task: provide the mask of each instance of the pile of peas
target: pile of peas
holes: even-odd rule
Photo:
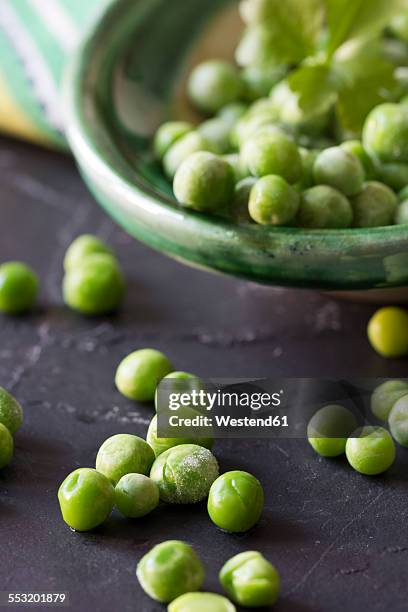
[[[241,4],[241,13],[248,26],[236,54],[238,65],[217,59],[206,61],[195,68],[189,78],[188,95],[192,106],[206,118],[198,125],[183,121],[167,121],[156,132],[153,144],[154,153],[168,179],[172,181],[175,198],[181,206],[201,212],[218,215],[240,223],[320,229],[369,228],[408,223],[408,99],[379,105],[368,116],[360,139],[342,139],[329,112],[303,123],[292,116],[295,112],[287,102],[286,82],[287,66],[277,67],[270,58],[256,55],[261,51],[256,41],[260,29],[255,26],[268,19],[268,3],[245,0]]]
[[[260,520],[264,505],[264,493],[261,484],[252,474],[242,471],[231,471],[220,475],[218,462],[212,452],[213,438],[182,439],[178,438],[159,438],[157,431],[157,414],[149,426],[146,440],[131,434],[117,434],[104,441],[97,454],[95,468],[80,468],[68,475],[59,488],[58,497],[63,519],[75,531],[88,531],[100,525],[108,518],[114,506],[126,517],[138,518],[153,512],[161,502],[169,504],[194,504],[207,499],[208,516],[216,526],[229,533],[245,533]],[[226,612],[235,610],[234,605],[226,598],[216,594],[198,592],[204,580],[204,569],[196,554],[188,544],[178,541],[168,541],[156,546],[141,559],[137,567],[137,577],[142,587],[149,596],[162,603],[169,603],[169,612],[180,612],[212,605],[211,609]],[[240,605],[259,607],[273,604],[279,596],[280,580],[277,571],[259,552],[249,551],[236,556],[223,567],[220,573],[220,582],[232,601]],[[187,372],[176,372],[165,354],[153,349],[140,349],[125,357],[117,368],[115,380],[118,390],[129,399],[146,402],[151,401],[158,402],[157,385],[164,379],[171,386],[180,381],[194,386],[201,383],[199,378]]]

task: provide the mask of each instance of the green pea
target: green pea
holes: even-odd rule
[[[376,173],[378,180],[385,184],[395,191],[401,191],[408,183],[408,164],[394,163],[382,164],[378,163],[376,166]]]
[[[222,568],[219,575],[221,584],[231,599],[236,603],[241,606],[250,608],[271,606],[278,600],[280,589],[280,577],[275,567],[263,557],[261,553],[254,551],[247,551],[239,554],[231,558]]]
[[[371,410],[375,417],[386,422],[395,403],[402,397],[408,394],[408,383],[401,380],[388,380],[377,387],[374,391],[371,398]]]
[[[133,473],[148,475],[154,460],[154,452],[147,442],[140,437],[128,434],[117,434],[107,439],[102,445],[97,453],[96,462],[96,470],[105,476],[115,485],[119,482],[122,477],[128,474]]]
[[[39,285],[38,278],[32,269],[23,263],[19,262],[10,262],[0,265],[0,311],[5,313],[18,315],[27,312],[33,308],[37,297]]]
[[[218,476],[219,472],[217,461],[209,449],[200,446],[191,444],[185,444],[171,448],[160,455],[153,464],[150,474],[151,479],[159,486],[161,501],[176,504],[189,504],[196,503],[206,498],[212,484]]]
[[[366,120],[363,131],[363,145],[370,154],[374,154],[379,160],[385,163],[392,163],[396,162],[408,164],[408,108],[403,105],[388,103],[377,106],[371,111]]]
[[[395,221],[396,224],[401,225],[408,224],[408,200],[404,200],[398,207],[396,212]]]
[[[404,356],[408,354],[408,312],[398,307],[386,307],[377,311],[370,320],[368,326],[368,338],[373,348],[382,356],[388,358],[396,358]]]
[[[163,377],[161,381],[165,387],[166,395],[170,395],[170,393],[177,393],[181,392],[190,393],[195,390],[199,391],[204,388],[204,384],[202,380],[194,374],[178,371],[174,371]],[[159,407],[159,397],[158,393],[159,389],[157,387],[155,394],[155,410],[158,411]],[[168,410],[168,405],[160,407]]]
[[[223,160],[228,162],[233,170],[235,183],[236,184],[248,177],[248,175],[245,168],[242,167],[241,160],[239,154],[233,153],[234,154],[224,155],[222,158]]]
[[[232,150],[231,139],[231,125],[219,117],[215,117],[204,122],[197,128],[199,132],[210,145],[213,152],[219,155],[227,154]]]
[[[368,180],[372,180],[376,178],[376,174],[375,167],[373,161],[363,146],[362,142],[359,140],[350,140],[342,143],[341,148],[352,154],[359,159],[364,169],[366,178]]]
[[[259,135],[264,136],[270,134],[285,135],[284,131],[276,122],[276,111],[272,115],[268,110],[253,114],[248,114],[238,121],[231,131],[231,144],[237,149],[241,149],[249,139]]]
[[[167,375],[173,370],[173,366],[165,355],[159,351],[152,349],[141,349],[130,354],[121,361],[116,372],[115,381],[118,390],[125,396],[130,399],[144,402],[153,400],[155,396],[156,388],[161,379]]]
[[[359,159],[353,154],[341,147],[332,147],[321,152],[317,157],[313,168],[315,183],[318,184],[327,185],[333,187],[347,196],[355,195],[361,192],[363,188],[365,177],[364,169]]]
[[[63,518],[66,523],[73,529],[77,531],[88,531],[95,528],[104,522],[111,512],[114,504],[114,488],[107,478],[102,474],[93,469],[87,468],[80,468],[71,473],[63,482],[60,487],[58,493],[58,498]]]
[[[23,420],[23,409],[17,400],[8,392],[2,387],[0,387],[0,423],[4,425],[10,432],[13,436],[18,431],[22,424]]]
[[[190,592],[183,595],[174,600],[168,607],[168,612],[236,612],[235,606],[223,596],[212,593],[198,592],[194,593]]]
[[[210,153],[200,152],[192,155],[179,167],[174,180],[174,193],[177,200],[182,206],[204,212],[221,213],[229,206],[233,198],[235,181],[231,165],[224,160]]]
[[[361,228],[386,226],[393,224],[398,204],[397,196],[384,184],[377,182],[368,182],[361,193],[351,199],[351,202],[354,214],[354,226]]]
[[[166,174],[169,179],[173,180],[177,171],[184,161],[190,156],[195,153],[203,151],[212,151],[211,146],[198,131],[193,131],[178,139],[169,149],[163,159],[163,166]]]
[[[350,227],[353,220],[353,213],[351,205],[349,201],[342,193],[331,187],[323,185],[318,185],[303,192],[301,198],[299,210],[297,218],[299,225],[304,228],[317,229],[340,229]]]
[[[169,603],[185,593],[196,591],[202,587],[205,574],[202,563],[191,546],[184,542],[175,540],[170,540],[157,545],[144,555],[137,566],[136,573],[140,584],[144,591],[153,599],[162,603]]]
[[[279,226],[289,224],[296,216],[299,206],[300,199],[298,193],[284,179],[279,176],[264,176],[255,185],[251,190],[249,202],[249,213],[252,219],[258,223],[264,225],[270,225]]]
[[[237,533],[247,531],[257,523],[262,513],[264,504],[264,495],[262,487],[259,481],[252,475],[246,472],[240,471],[232,471],[224,474],[217,479],[211,487],[208,500],[208,510],[211,520],[220,528],[228,532]]]
[[[251,192],[258,180],[254,177],[247,177],[236,184],[235,189],[235,193],[232,205],[232,217],[239,223],[249,223],[253,221],[249,213],[249,201]]]
[[[269,175],[277,175],[283,178],[289,183],[296,183],[302,178],[302,160],[296,144],[287,136],[277,131],[273,133],[258,134],[245,143],[241,151],[241,157],[243,166],[248,169],[251,174],[258,177],[263,177]]]
[[[150,423],[146,439],[148,443],[152,448],[155,454],[156,458],[164,452],[176,446],[187,444],[191,444],[201,446],[211,450],[213,446],[214,441],[212,437],[208,437],[202,438],[203,437],[180,438],[162,438],[158,436],[157,427],[157,414],[152,419]],[[200,413],[188,408],[184,408],[183,410],[179,410],[177,414],[186,418],[193,418],[200,415]]]
[[[313,170],[316,159],[319,154],[319,151],[312,149],[308,149],[300,146],[299,151],[302,162],[302,178],[300,182],[295,186],[300,188],[300,190],[305,190],[314,186],[315,184],[314,179],[314,175]]]
[[[272,65],[256,66],[252,65],[245,68],[242,73],[242,77],[245,88],[245,97],[250,101],[255,101],[269,95],[273,87],[284,77],[287,72],[286,66]]]
[[[245,115],[248,109],[247,103],[239,102],[234,102],[222,107],[216,115],[232,127]]]
[[[116,261],[111,255],[100,254],[86,257],[79,266],[68,269],[63,280],[63,294],[65,303],[71,308],[85,315],[96,316],[111,313],[118,309],[123,299],[125,291],[125,283],[123,275]]]
[[[85,259],[91,256],[100,254],[113,256],[112,250],[101,240],[95,236],[86,234],[78,237],[73,241],[67,250],[64,259],[64,269],[67,271],[81,266]]]
[[[183,137],[193,131],[194,127],[191,123],[183,121],[171,121],[165,123],[160,126],[155,135],[154,142],[154,151],[156,156],[159,160],[163,160],[164,157],[173,145]]]
[[[190,98],[195,106],[202,111],[210,114],[215,113],[228,104],[238,101],[241,96],[243,89],[241,78],[239,72],[235,66],[227,62],[219,60],[211,60],[198,65],[193,71],[190,77],[188,85],[188,90]]]
[[[156,484],[148,477],[142,474],[136,473],[130,473],[125,475],[120,479],[115,488],[115,504],[120,512],[125,516],[129,518],[137,518],[145,516],[154,510],[159,505],[159,490]]]
[[[389,426],[393,437],[402,447],[408,448],[408,388],[406,394],[396,402],[391,411],[389,417]]]
[[[357,428],[357,421],[353,413],[346,408],[340,405],[329,405],[322,408],[313,416],[308,425],[307,433],[309,442],[315,451],[323,457],[336,457],[344,454],[346,445],[347,439]]]
[[[396,453],[395,445],[391,436],[388,431],[383,428],[370,426],[359,429],[348,440],[346,446],[346,456],[351,466],[357,471],[365,475],[378,475],[388,470],[395,461]]]
[[[12,436],[8,428],[0,422],[0,469],[4,468],[12,461],[14,445]]]

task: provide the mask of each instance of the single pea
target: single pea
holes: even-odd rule
[[[234,197],[232,205],[232,216],[235,221],[239,223],[249,223],[253,221],[249,213],[249,201],[251,192],[258,180],[254,177],[247,177],[236,184]]]
[[[262,513],[264,504],[264,493],[260,482],[252,475],[243,471],[231,471],[222,475],[215,481],[211,487],[208,500],[208,510],[211,520],[220,528],[226,531],[234,533],[243,532],[247,531],[257,523]]]
[[[231,145],[237,149],[240,149],[251,139],[257,136],[276,135],[274,134],[286,136],[285,131],[276,122],[276,113],[272,114],[267,111],[254,114],[249,113],[246,115],[236,123],[231,132]]]
[[[398,204],[397,197],[392,190],[382,183],[376,182],[365,183],[363,191],[358,195],[351,198],[351,202],[354,214],[354,226],[361,228],[387,226],[393,224]]]
[[[402,446],[408,449],[408,389],[406,394],[396,402],[391,411],[389,417],[389,425],[391,433],[395,440]]]
[[[247,168],[252,175],[262,177],[269,175],[277,175],[283,178],[289,183],[296,183],[302,178],[302,162],[300,154],[296,144],[289,137],[277,130],[276,133],[263,134],[259,133],[245,143],[241,151],[241,156],[243,167]]]
[[[245,89],[245,97],[250,101],[255,101],[270,95],[272,88],[287,74],[287,69],[285,66],[275,65],[270,65],[258,66],[252,65],[245,68],[242,73],[242,77]]]
[[[371,319],[368,325],[368,338],[373,348],[382,356],[388,358],[395,358],[402,357],[408,354],[408,312],[398,307],[386,307],[377,311]]]
[[[219,155],[227,154],[232,150],[231,139],[231,125],[219,117],[215,117],[204,122],[197,128],[199,132],[210,145],[213,152]]]
[[[111,512],[114,504],[114,489],[112,485],[104,475],[93,469],[87,468],[80,468],[68,475],[61,485],[58,492],[58,498],[63,518],[66,523],[73,529],[77,531],[88,531],[95,528],[104,522]]]
[[[95,236],[86,234],[78,237],[73,241],[65,253],[64,262],[64,269],[67,271],[81,266],[85,259],[91,256],[103,254],[113,256],[113,252],[102,240]]]
[[[363,167],[365,172],[365,176],[367,180],[374,180],[376,176],[375,166],[373,161],[365,149],[361,141],[359,140],[349,140],[340,144],[341,148],[352,154],[359,159]]]
[[[148,475],[154,460],[154,454],[153,450],[146,441],[137,436],[128,434],[117,434],[107,439],[101,446],[97,454],[96,461],[96,470],[107,477],[115,486],[122,477],[128,474],[133,473]]]
[[[327,185],[333,187],[347,196],[355,195],[361,192],[363,188],[365,177],[364,169],[359,159],[353,154],[341,147],[332,147],[321,152],[317,157],[313,168],[315,183],[318,184]]]
[[[0,265],[0,311],[10,314],[22,314],[32,309],[37,297],[39,285],[38,278],[32,269],[23,263],[19,262],[9,262]]]
[[[222,107],[216,115],[232,127],[245,115],[248,109],[247,103],[239,102],[234,102]]]
[[[272,606],[278,599],[280,591],[280,577],[275,567],[263,557],[261,553],[254,551],[249,551],[238,554],[225,563],[220,572],[219,577],[221,584],[231,599],[236,603],[241,606],[250,608]]]
[[[389,103],[385,103],[374,108],[368,116],[363,129],[363,145],[370,154],[374,154],[379,160],[385,163],[392,163],[397,162],[404,163],[408,163],[408,108],[403,105]]]
[[[180,504],[189,504],[196,503],[206,498],[212,484],[217,478],[219,473],[217,461],[211,451],[201,446],[190,444],[185,444],[171,448],[160,455],[153,464],[150,475],[159,487],[161,500],[169,503]]]
[[[404,396],[408,394],[408,383],[401,380],[388,380],[377,387],[374,391],[371,398],[371,410],[375,417],[386,422],[395,403]]]
[[[199,132],[195,130],[186,134],[174,143],[168,150],[163,159],[163,166],[166,174],[169,179],[173,180],[177,171],[184,161],[192,154],[203,151],[212,151],[211,146]]]
[[[161,379],[162,387],[165,387],[166,396],[168,396],[172,393],[176,393],[183,392],[190,393],[195,390],[199,391],[204,388],[204,383],[200,378],[193,374],[180,371],[175,371],[169,373]],[[155,394],[155,410],[158,411],[160,398],[159,395],[160,386],[157,386]],[[169,409],[167,404],[161,407],[164,409]]]
[[[12,436],[8,428],[0,422],[0,469],[4,468],[12,461],[14,445]]]
[[[336,457],[344,454],[346,445],[347,439],[357,428],[358,424],[354,414],[348,409],[341,405],[328,405],[317,411],[308,424],[307,432],[309,443],[318,454],[324,457]]]
[[[142,557],[136,568],[136,575],[143,590],[153,599],[162,603],[169,603],[185,593],[196,591],[202,587],[205,574],[202,563],[191,546],[184,542],[175,540],[159,543]]]
[[[314,149],[308,149],[300,146],[299,151],[302,162],[302,178],[300,182],[295,186],[300,188],[300,190],[305,190],[314,186],[315,184],[314,179],[314,175],[313,170],[316,159],[319,154],[319,151]]]
[[[161,161],[173,145],[183,137],[193,131],[194,127],[191,123],[183,121],[171,121],[165,123],[160,126],[155,135],[153,147],[156,157]]]
[[[167,375],[173,370],[173,366],[165,355],[159,351],[152,349],[142,349],[131,353],[121,361],[116,371],[115,382],[118,389],[127,398],[139,401],[152,401],[155,396],[156,388],[161,379]]]
[[[300,200],[299,195],[294,188],[289,185],[285,180],[279,176],[264,176],[255,185],[251,190],[249,202],[249,213],[252,219],[258,223],[264,225],[272,225],[277,226],[288,225],[295,217],[298,211]]]
[[[398,163],[391,163],[385,164],[377,163],[376,168],[376,173],[378,180],[397,192],[403,189],[408,183],[408,164]]]
[[[241,181],[248,177],[248,174],[245,168],[242,167],[241,161],[240,157],[238,153],[231,154],[225,155],[222,157],[223,160],[228,162],[233,170],[235,183],[236,184]]]
[[[123,275],[116,261],[111,255],[101,254],[86,257],[81,264],[67,271],[63,281],[63,294],[65,303],[71,308],[85,315],[94,316],[112,313],[120,306],[125,292],[125,283]]]
[[[314,229],[340,229],[350,227],[353,220],[353,213],[351,205],[349,201],[344,195],[334,188],[324,185],[318,185],[303,192],[301,199],[297,219],[300,227]]]
[[[142,474],[136,473],[130,473],[125,475],[120,479],[115,488],[115,504],[119,511],[125,516],[129,518],[138,518],[146,515],[153,511],[159,504],[159,490],[156,484],[148,477]]]
[[[190,444],[201,446],[211,450],[213,446],[214,441],[212,437],[207,437],[203,438],[198,436],[193,438],[162,438],[158,436],[157,427],[157,414],[151,420],[147,434],[146,440],[153,450],[155,454],[156,458],[164,452],[176,446]],[[178,409],[177,413],[179,417],[181,416],[185,418],[193,418],[201,415],[199,414],[201,413],[185,407],[182,411]]]
[[[346,456],[351,466],[357,471],[365,475],[377,475],[382,473],[389,469],[394,462],[396,455],[396,451],[394,442],[388,431],[383,428],[369,426],[357,430],[348,440],[346,446]]]
[[[198,592],[191,592],[183,595],[172,601],[168,607],[168,612],[236,612],[236,608],[229,600],[222,596],[214,593]]]
[[[241,96],[243,89],[240,73],[235,66],[227,62],[219,60],[211,60],[198,65],[193,71],[190,77],[188,85],[188,90],[190,98],[195,106],[202,111],[209,114],[216,113],[226,105],[238,101]]]
[[[404,200],[398,207],[396,212],[395,221],[396,224],[401,225],[408,224],[408,200]]]
[[[23,409],[17,400],[7,391],[2,387],[0,387],[0,423],[4,425],[10,432],[13,436],[18,431],[22,424],[23,420]]]
[[[204,212],[219,213],[224,211],[230,204],[233,198],[235,181],[234,173],[230,164],[221,158],[211,153],[200,152],[192,155],[184,161],[177,171],[174,181],[174,193],[177,200],[182,206]]]

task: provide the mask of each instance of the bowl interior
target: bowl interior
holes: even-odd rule
[[[128,232],[153,247],[193,265],[242,277],[261,283],[342,290],[394,287],[408,285],[408,227],[400,226],[362,230],[309,231],[292,228],[268,228],[251,225],[241,226],[180,208],[174,201],[171,187],[151,153],[151,137],[158,125],[168,117],[198,119],[186,100],[185,83],[192,66],[206,58],[231,57],[242,28],[235,0],[171,0],[117,0],[91,29],[70,68],[66,81],[66,96],[69,140],[85,179],[98,200]]]

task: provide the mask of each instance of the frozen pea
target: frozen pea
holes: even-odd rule
[[[145,516],[154,510],[159,505],[159,491],[157,485],[148,477],[142,474],[134,473],[130,473],[125,475],[120,479],[115,488],[115,504],[119,511],[125,516],[129,518],[137,518]]]
[[[396,453],[395,445],[391,436],[388,431],[380,427],[374,427],[368,426],[358,430],[347,440],[346,449],[346,456],[351,466],[357,471],[365,475],[378,475],[388,470],[395,461]]]
[[[230,164],[230,165],[234,173],[235,182],[236,184],[244,179],[248,177],[248,175],[245,168],[243,168],[241,162],[239,154],[233,153],[234,154],[225,155],[221,158],[226,161]]]
[[[13,456],[13,452],[14,446],[13,439],[11,434],[7,427],[0,422],[0,469],[6,467],[11,461]]]
[[[190,444],[185,444],[171,448],[160,455],[153,464],[150,475],[159,488],[162,501],[175,504],[191,504],[196,503],[206,498],[212,484],[219,474],[217,461],[211,451],[201,446]]]
[[[382,356],[388,358],[395,358],[402,357],[408,354],[408,312],[402,308],[394,307],[384,307],[376,312],[370,320],[368,326],[368,338],[373,348]]]
[[[376,164],[376,173],[378,180],[397,192],[403,189],[408,183],[408,164],[396,163],[390,163],[386,164]]]
[[[395,221],[396,224],[401,225],[408,224],[408,200],[404,200],[406,201],[401,202],[396,210]]]
[[[236,612],[236,608],[229,600],[222,596],[214,593],[198,592],[191,592],[183,595],[172,601],[168,607],[168,612]]]
[[[18,431],[22,424],[23,420],[23,409],[19,403],[7,390],[0,386],[0,423],[4,425],[10,432],[13,436]]]
[[[285,132],[276,122],[276,115],[266,111],[258,113],[246,115],[236,123],[231,133],[231,144],[237,149],[241,149],[248,140],[258,135],[258,134],[264,136],[270,134],[276,134],[285,136]]]
[[[243,89],[240,73],[234,65],[225,61],[217,60],[211,60],[198,65],[193,71],[190,77],[188,85],[188,90],[190,98],[195,106],[206,113],[216,113],[226,105],[237,101],[241,96]]]
[[[197,436],[193,438],[162,438],[158,436],[157,425],[158,418],[156,414],[150,422],[146,439],[148,443],[152,448],[155,454],[156,458],[164,452],[176,446],[186,444],[190,444],[202,446],[211,450],[214,441],[212,437],[201,437]],[[177,411],[178,416],[180,417],[193,419],[195,417],[200,416],[201,413],[188,408],[184,408]]]
[[[102,240],[95,236],[87,234],[78,237],[73,241],[65,253],[64,262],[64,266],[65,272],[80,266],[84,261],[87,258],[94,255],[108,255],[113,256],[113,252]]]
[[[297,145],[289,137],[278,131],[274,133],[265,133],[256,135],[244,144],[241,150],[241,157],[243,166],[248,169],[251,174],[260,178],[269,175],[276,175],[281,177],[289,183],[296,183],[302,178],[302,160]]]
[[[300,146],[299,151],[302,162],[302,178],[300,182],[295,186],[302,190],[305,190],[314,186],[315,184],[314,179],[314,175],[313,170],[316,159],[319,154],[319,151],[314,149],[308,149]]]
[[[385,103],[374,108],[368,116],[365,123],[363,131],[363,145],[370,154],[374,154],[379,160],[385,163],[393,163],[397,162],[401,163],[408,164],[408,107],[399,104]]]
[[[163,159],[163,164],[166,175],[169,179],[173,179],[178,169],[187,158],[194,153],[202,151],[212,151],[211,146],[198,131],[193,131],[188,133],[175,142],[168,150]]]
[[[28,266],[22,262],[12,261],[0,265],[0,311],[12,315],[19,315],[27,312],[31,310],[36,302],[39,286],[38,278],[34,271]]]
[[[233,197],[235,184],[234,173],[230,164],[221,158],[211,153],[200,152],[192,155],[184,161],[177,171],[174,181],[174,193],[177,200],[182,206],[203,212],[222,213],[230,206]]]
[[[371,398],[371,410],[375,417],[386,422],[395,403],[402,397],[408,394],[408,382],[401,380],[388,380],[377,387],[374,391]]]
[[[213,152],[220,155],[226,154],[230,152],[232,148],[231,141],[231,125],[226,121],[218,117],[207,120],[198,127],[198,131],[210,145]]]
[[[166,154],[174,144],[187,134],[193,131],[194,127],[191,123],[183,121],[171,121],[165,123],[160,126],[155,135],[154,142],[154,150],[156,157],[160,160],[162,160]]]
[[[162,603],[169,603],[185,593],[196,591],[202,587],[205,574],[202,563],[193,549],[189,544],[176,540],[170,540],[154,546],[149,552],[145,554],[137,565],[136,574],[142,589],[153,599]]]
[[[391,411],[389,417],[389,425],[391,433],[395,440],[403,447],[408,448],[408,389],[406,394],[396,402]]]
[[[378,182],[366,182],[361,193],[351,199],[354,216],[354,227],[363,228],[387,226],[393,224],[398,204],[398,200],[396,195],[390,188],[383,184]]]
[[[216,115],[232,127],[245,115],[248,110],[247,104],[242,102],[234,102],[222,107]]]
[[[376,178],[375,166],[373,161],[365,149],[361,141],[359,140],[349,140],[344,142],[340,145],[342,149],[347,151],[352,154],[359,159],[363,167],[365,172],[365,176],[367,180],[372,180]]]
[[[300,204],[297,220],[300,227],[314,229],[340,229],[350,227],[353,220],[353,213],[351,205],[348,199],[341,193],[337,190],[329,186],[323,185],[319,185],[302,192]]]
[[[236,184],[234,197],[232,207],[232,217],[239,223],[249,223],[253,221],[249,213],[249,201],[251,192],[258,180],[254,177],[247,177]]]
[[[324,457],[335,457],[344,454],[346,445],[347,439],[356,429],[358,424],[354,414],[348,409],[341,405],[329,405],[322,408],[313,416],[308,425],[307,432],[309,443],[318,454]]]
[[[153,450],[147,442],[140,437],[128,434],[117,434],[107,439],[102,445],[97,453],[96,462],[96,469],[99,473],[104,474],[115,486],[125,474],[138,473],[148,475],[155,458]]]
[[[284,179],[279,176],[264,176],[255,185],[251,190],[249,202],[249,213],[252,219],[258,223],[264,225],[270,225],[279,226],[289,224],[296,216],[299,206],[299,195],[294,188],[289,185]]]
[[[236,603],[241,606],[250,608],[271,606],[278,600],[280,589],[280,578],[276,569],[270,562],[265,559],[261,553],[254,551],[249,551],[238,554],[225,563],[220,572],[219,577],[221,584],[230,598]]]
[[[364,169],[359,159],[352,153],[340,147],[332,147],[321,152],[316,158],[313,171],[316,184],[328,185],[348,196],[356,195],[362,191],[365,178]]]
[[[174,369],[168,358],[161,352],[154,349],[147,348],[134,351],[122,360],[117,369],[115,377],[115,382],[118,389],[124,396],[137,401],[151,401],[155,398],[156,388],[161,379],[168,375]]]
[[[242,73],[242,77],[245,88],[245,97],[250,101],[255,101],[269,95],[273,87],[285,76],[287,69],[285,66],[275,65],[266,65],[262,66],[256,65],[252,65],[245,68]]]
[[[204,382],[197,376],[193,374],[181,371],[172,371],[161,379],[161,387],[160,385],[156,388],[155,397],[155,408],[156,412],[160,409],[168,410],[168,398],[171,393],[192,393],[194,390],[198,392],[205,387]],[[160,388],[164,388],[166,405],[164,406],[159,406],[159,400],[164,398],[159,395]]]

